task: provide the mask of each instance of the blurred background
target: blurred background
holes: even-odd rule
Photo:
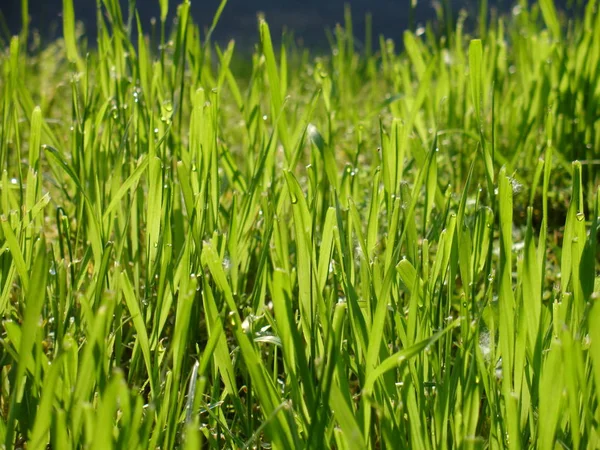
[[[257,12],[265,13],[274,37],[280,36],[283,26],[294,31],[294,36],[309,46],[327,46],[326,29],[332,29],[336,23],[343,23],[345,4],[349,4],[352,12],[355,33],[359,42],[365,34],[365,17],[367,12],[372,13],[373,33],[375,38],[381,34],[387,37],[397,39],[405,29],[433,20],[441,10],[442,1],[448,3],[454,16],[462,9],[466,10],[472,18],[477,18],[480,0],[418,0],[411,17],[410,0],[229,0],[213,37],[220,42],[233,38],[242,46],[252,44],[257,41]],[[62,0],[29,0],[30,7],[31,29],[37,29],[45,40],[60,36]],[[1,24],[3,35],[19,33],[21,25],[21,0],[0,0],[0,11],[5,23]],[[74,0],[76,18],[83,23],[88,36],[95,36],[96,0]],[[191,10],[195,21],[203,27],[209,27],[220,0],[192,0]],[[159,0],[137,0],[136,5],[146,32],[150,31],[151,18],[159,18]],[[488,0],[488,6],[492,15],[496,11],[509,12],[516,2],[508,0]],[[555,4],[562,9],[567,8],[572,0],[555,0]],[[170,0],[170,17],[174,16],[179,0]],[[125,16],[128,9],[129,0],[120,0]]]

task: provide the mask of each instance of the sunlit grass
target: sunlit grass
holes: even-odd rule
[[[64,39],[28,50],[28,24],[0,55],[0,214],[0,309],[3,318],[0,363],[0,439],[8,449],[143,448],[376,448],[600,448],[600,318],[598,270],[600,107],[600,15],[596,1],[588,2],[584,17],[566,22],[548,0],[513,10],[519,14],[480,23],[475,36],[463,29],[464,19],[404,35],[402,52],[384,38],[358,52],[349,16],[332,34],[331,53],[316,57],[287,38],[274,47],[266,20],[258,18],[260,40],[253,55],[236,54],[234,42],[224,47],[209,41],[220,14],[232,14],[222,1],[210,31],[203,33],[191,22],[189,1],[179,5],[171,34],[165,20],[176,5],[162,0],[158,47],[148,37],[149,25],[125,19],[116,0],[100,2],[97,42],[77,31],[71,0],[63,0]]]

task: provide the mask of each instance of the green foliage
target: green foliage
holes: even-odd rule
[[[221,14],[231,14],[222,0],[206,35],[191,21],[189,0],[180,5],[171,36],[165,36],[173,4],[160,0],[160,40],[149,39],[131,1],[128,24],[116,0],[98,1],[98,41],[92,50],[77,30],[72,0],[63,0],[63,38],[42,48],[27,49],[28,23],[0,54],[0,310],[2,317],[0,368],[0,440],[6,448],[259,448],[512,448],[600,448],[600,278],[598,274],[600,107],[600,21],[597,2],[588,2],[583,17],[567,24],[551,0],[520,6],[518,16],[487,19],[486,2],[480,2],[478,40],[464,30],[465,13],[439,31],[430,24],[423,35],[406,30],[402,53],[383,37],[375,50],[370,35],[363,55],[353,37],[351,10],[331,35],[331,54],[315,57],[286,37],[277,49],[265,19],[259,18],[260,42],[253,55],[237,55],[234,41],[222,48],[210,40]],[[134,17],[137,41],[130,39]]]

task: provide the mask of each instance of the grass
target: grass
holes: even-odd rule
[[[64,38],[39,47],[24,20],[23,32],[3,44],[0,60],[0,135],[1,199],[0,312],[3,318],[0,363],[0,439],[6,449],[221,448],[492,448],[600,448],[600,280],[598,273],[600,118],[600,14],[597,1],[588,1],[583,17],[568,20],[547,0],[529,6],[523,1],[512,16],[483,19],[472,36],[464,26],[465,16],[404,34],[402,51],[383,38],[374,46],[369,35],[359,53],[350,16],[330,34],[331,53],[316,57],[287,37],[274,49],[267,21],[259,19],[260,42],[252,55],[236,54],[233,41],[223,48],[209,40],[220,14],[230,14],[223,0],[209,33],[201,33],[189,16],[190,2],[181,3],[171,35],[165,23],[171,3],[161,0],[161,21],[156,30],[124,16],[116,0],[98,0],[98,37],[95,43],[76,26],[71,0],[63,0]]]

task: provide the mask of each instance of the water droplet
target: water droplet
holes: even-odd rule
[[[578,212],[576,215],[576,217],[577,221],[581,222],[582,221],[585,219],[585,216],[583,212]]]
[[[229,258],[225,257],[222,262],[222,265],[223,267],[226,271],[230,269],[231,265]]]

